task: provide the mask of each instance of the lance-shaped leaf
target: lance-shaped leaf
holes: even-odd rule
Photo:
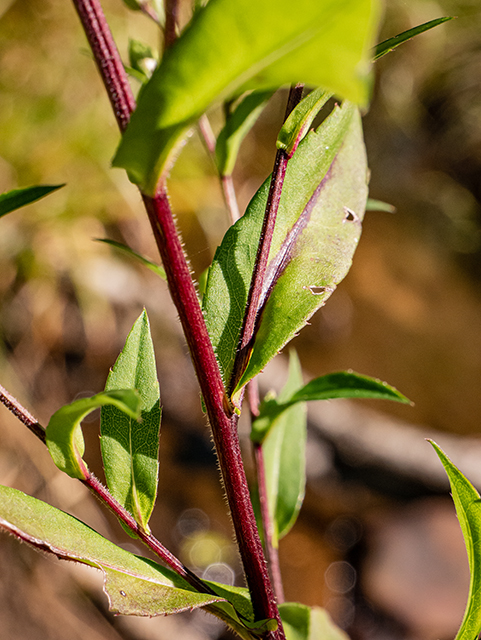
[[[104,591],[108,597],[111,611],[122,615],[153,616],[172,614],[202,607],[228,624],[247,640],[252,640],[251,628],[257,632],[275,628],[276,622],[271,620],[255,622],[251,601],[247,589],[206,581],[213,594],[199,593],[177,574],[149,559],[137,556],[117,546],[77,519],[66,513],[20,491],[0,485],[0,527],[40,551],[51,553],[59,558],[85,564],[101,570],[104,575]]]
[[[237,105],[232,113],[228,117],[224,126],[217,139],[215,151],[216,161],[219,172],[222,176],[227,176],[232,174],[235,164],[241,143],[256,121],[272,95],[272,91],[265,92],[254,92],[248,95]]]
[[[302,402],[291,407],[273,419],[267,436],[262,444],[266,482],[268,504],[273,530],[272,545],[277,548],[279,539],[286,535],[295,523],[305,495],[306,474],[305,470],[306,460],[307,416],[306,403]],[[302,385],[302,373],[300,363],[296,353],[292,351],[290,355],[289,372],[288,380],[278,397],[280,403],[290,398]]]
[[[349,640],[347,634],[333,623],[328,613],[323,609],[319,607],[310,607],[297,603],[283,603],[279,605],[279,610],[283,624],[286,636],[286,640]]]
[[[467,605],[461,626],[456,636],[456,640],[472,640],[478,637],[481,631],[481,500],[478,492],[446,455],[436,443],[430,441],[441,461],[449,478],[452,495],[463,536],[467,552],[470,571],[470,585]]]
[[[451,17],[442,17],[417,26],[401,33],[378,44],[377,46],[373,48],[373,60],[377,60],[388,53],[394,50],[398,46],[403,43],[422,33],[431,29],[449,20],[453,19],[452,15]]]
[[[134,517],[144,530],[148,531],[148,522],[154,506],[157,490],[159,464],[158,459],[161,413],[159,384],[157,378],[155,358],[147,314],[144,310],[133,326],[128,336],[124,347],[108,377],[106,385],[106,392],[121,388],[136,389],[140,397],[141,421],[134,420],[114,407],[103,407],[101,414],[101,448],[108,488],[112,494]]]
[[[306,136],[309,131],[316,116],[332,95],[332,94],[319,87],[310,93],[292,110],[279,132],[276,145],[278,149],[284,149],[289,158],[293,155],[302,139]]]
[[[49,552],[60,558],[86,564],[103,571],[105,577],[104,590],[108,597],[112,612],[129,615],[150,616],[170,614],[188,610],[224,600],[224,598],[196,592],[181,578],[171,571],[150,560],[136,556],[114,544],[77,519],[43,502],[12,488],[0,486],[0,527],[40,550]]]
[[[63,184],[59,185],[45,185],[33,186],[9,191],[0,195],[0,217],[29,204],[34,202],[59,189],[66,185]]]
[[[367,195],[367,166],[359,114],[351,104],[346,103],[341,107],[336,107],[318,129],[308,134],[301,143],[288,165],[270,252],[263,303],[264,308],[250,361],[238,388],[257,374],[306,323],[311,315],[323,304],[348,271],[361,231],[361,223]],[[245,214],[226,234],[214,257],[203,301],[206,321],[226,385],[230,382],[262,225],[269,186],[269,178],[253,198]]]
[[[166,53],[161,63],[145,87],[113,162],[114,166],[126,168],[130,178],[148,194],[154,194],[159,177],[164,178],[189,129],[214,101],[230,99],[248,90],[276,89],[282,85],[300,82],[313,86],[323,86],[340,96],[365,105],[369,94],[370,49],[379,14],[378,0],[298,0],[294,9],[290,0],[211,0],[205,7],[196,12],[190,24],[175,43]]]
[[[97,241],[102,242],[111,246],[121,251],[140,262],[149,269],[164,280],[166,280],[166,274],[164,269],[159,265],[153,262],[144,256],[135,251],[128,246],[117,241],[106,238],[98,238]]]
[[[82,458],[85,449],[85,445],[81,428],[81,422],[88,414],[97,409],[109,405],[114,406],[119,414],[127,416],[129,420],[136,421],[140,415],[140,397],[134,390],[124,389],[95,395],[90,398],[81,398],[63,407],[53,414],[46,428],[46,443],[55,465],[70,476],[75,478],[84,479],[88,477],[88,467]]]
[[[393,387],[382,381],[371,377],[348,371],[328,374],[314,379],[288,396],[284,393],[277,398],[268,398],[261,404],[259,416],[252,423],[251,439],[255,442],[261,443],[268,433],[274,421],[284,412],[296,404],[310,401],[342,398],[373,399],[389,400],[409,404],[410,400]]]

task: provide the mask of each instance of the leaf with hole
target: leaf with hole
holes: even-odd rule
[[[452,462],[435,442],[429,440],[441,461],[449,478],[451,491],[467,552],[470,571],[470,582],[468,600],[462,623],[455,640],[472,640],[477,638],[481,631],[481,501],[479,493]]]
[[[353,105],[346,103],[341,107],[336,107],[319,128],[306,136],[288,164],[272,242],[257,333],[246,371],[232,372],[263,220],[269,186],[269,178],[261,187],[250,203],[245,214],[226,234],[214,257],[203,301],[206,322],[227,387],[235,376],[238,389],[260,372],[264,367],[305,324],[315,311],[323,305],[350,268],[352,257],[359,239],[367,194],[367,166],[359,113]]]
[[[105,389],[111,391],[121,388],[135,389],[140,397],[140,422],[120,411],[115,406],[105,406],[101,412],[101,448],[107,485],[113,496],[131,513],[142,528],[148,532],[148,521],[154,507],[157,491],[159,465],[158,460],[161,415],[159,386],[156,369],[155,357],[147,314],[144,310],[134,324],[127,338],[123,349],[109,374]]]
[[[285,84],[301,82],[313,86],[322,86],[340,96],[362,105],[367,104],[370,87],[370,50],[379,15],[378,0],[298,0],[294,10],[290,0],[210,0],[207,5],[195,13],[191,22],[164,57],[139,97],[138,104],[113,161],[114,166],[126,168],[130,178],[147,194],[154,195],[159,178],[164,180],[192,125],[213,102],[231,99],[249,90],[274,90]]]
[[[139,395],[132,389],[123,389],[100,393],[88,398],[81,398],[63,407],[53,414],[46,428],[46,443],[53,460],[58,468],[74,478],[84,479],[88,477],[88,468],[82,458],[85,448],[81,425],[82,420],[91,412],[101,407],[108,405],[114,406],[119,413],[128,416],[130,420],[136,421],[140,415],[140,402]]]

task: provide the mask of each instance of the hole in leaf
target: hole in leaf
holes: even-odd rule
[[[344,207],[344,211],[345,215],[344,220],[345,221],[359,222],[360,219],[358,215],[352,210],[347,207]]]
[[[119,592],[121,596],[126,597],[126,595],[125,591],[121,590]]]
[[[326,292],[327,287],[317,286],[309,286],[308,288],[310,292],[314,295],[320,295]]]

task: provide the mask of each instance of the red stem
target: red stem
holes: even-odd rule
[[[277,631],[268,633],[266,637],[275,640],[285,640],[284,632],[274,597],[251,502],[242,461],[237,431],[237,416],[231,416],[227,406],[225,390],[199,302],[175,224],[166,191],[162,189],[154,198],[142,195],[166,272],[170,291],[181,321],[204,399],[213,434],[222,475],[256,619],[276,618],[279,624]],[[73,0],[76,6],[100,70],[120,127],[123,131],[135,105],[123,66],[98,0]],[[97,43],[109,43],[101,47]],[[119,119],[119,113],[127,115]]]
[[[122,132],[126,129],[130,116],[136,105],[122,62],[100,4],[97,0],[73,0],[108,95],[119,127]]]
[[[246,306],[246,310],[239,339],[239,345],[234,363],[232,377],[229,387],[230,394],[234,391],[246,367],[252,347],[257,316],[259,308],[259,302],[262,293],[270,249],[286,171],[289,158],[283,149],[279,149],[276,154],[263,223]],[[285,120],[302,97],[304,84],[297,84],[291,88],[286,109]]]

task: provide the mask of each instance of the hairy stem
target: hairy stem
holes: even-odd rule
[[[257,619],[276,618],[279,625],[277,630],[266,635],[273,640],[281,640],[285,638],[273,592],[257,528],[242,461],[237,431],[237,417],[230,414],[223,383],[190,272],[175,225],[173,216],[165,189],[161,189],[154,198],[142,195],[166,272],[170,291],[181,321],[204,399],[214,439],[222,475],[254,610]],[[89,41],[94,43],[93,52],[102,75],[104,83],[115,111],[127,112],[125,118],[116,117],[120,128],[124,130],[135,104],[132,97],[125,72],[98,0],[74,0]],[[112,43],[107,47],[96,46],[98,41]],[[115,87],[122,87],[122,92],[117,95]],[[107,66],[106,55],[110,62]]]
[[[119,503],[101,483],[94,474],[89,471],[86,480],[81,480],[103,503],[107,505],[118,518],[135,534],[167,565],[197,590],[206,593],[213,593],[206,584],[184,565],[151,534],[144,531],[135,520],[133,516]],[[46,445],[46,430],[20,403],[17,399],[8,392],[4,387],[0,384],[0,402],[4,405]]]
[[[286,171],[289,158],[283,149],[279,149],[276,154],[262,228],[246,306],[246,310],[241,329],[238,348],[234,363],[232,376],[229,386],[229,394],[234,391],[247,365],[252,348],[257,316],[267,268],[269,254]],[[301,101],[304,84],[297,84],[291,88],[286,109],[285,120],[293,109]]]

